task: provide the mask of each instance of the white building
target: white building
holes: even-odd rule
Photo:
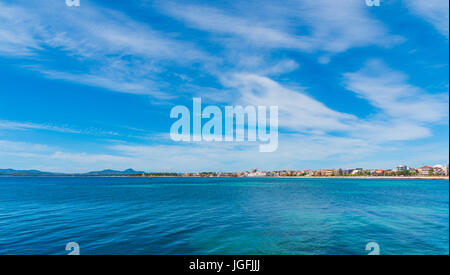
[[[348,169],[342,169],[342,173],[343,175],[347,175],[352,174],[352,172],[356,169],[350,168],[346,168]]]
[[[448,165],[434,165],[433,168],[434,173],[437,175],[447,176],[448,174]]]
[[[405,165],[400,165],[396,167],[395,171],[398,172],[409,170],[410,167],[409,167]]]
[[[356,168],[350,173],[353,175],[357,174],[361,172],[363,172],[363,168]]]
[[[251,177],[264,177],[268,176],[268,172],[264,171],[258,171],[255,169],[253,170],[246,176]]]

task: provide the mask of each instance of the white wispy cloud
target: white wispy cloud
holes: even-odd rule
[[[350,135],[364,140],[370,143],[382,144],[393,141],[407,141],[430,137],[432,133],[429,127],[421,125],[414,121],[409,121],[401,119],[388,119],[384,120],[378,119],[373,119],[371,120],[362,120],[352,125],[352,129],[349,133]]]
[[[346,120],[356,120],[355,116],[338,112],[327,107],[322,103],[307,95],[305,89],[300,87],[295,90],[283,86],[268,77],[251,74],[235,74],[228,78],[223,79],[224,84],[232,87],[239,91],[239,95],[233,103],[237,104],[266,106],[279,106],[279,126],[299,131],[322,130],[344,130],[349,128],[348,123],[343,122]]]
[[[0,130],[43,130],[59,132],[66,133],[81,133],[81,131],[73,129],[62,127],[50,125],[25,122],[8,121],[4,120],[0,120]]]
[[[13,131],[43,131],[56,132],[68,134],[72,134],[94,136],[99,137],[122,136],[117,132],[96,127],[85,127],[83,128],[71,126],[60,126],[49,123],[40,123],[24,122],[4,120],[0,120],[0,133],[10,133]]]
[[[40,27],[37,21],[29,16],[27,12],[17,7],[10,6],[0,2],[0,55],[11,56],[25,56],[33,54],[33,51],[42,49],[39,43],[34,37],[35,33],[27,27],[30,25],[35,25],[36,31],[40,31]]]
[[[134,55],[138,57],[150,57],[158,59],[167,59],[179,62],[190,60],[203,60],[211,57],[198,50],[189,42],[178,40],[163,33],[153,29],[146,23],[135,21],[120,12],[97,6],[91,3],[84,3],[83,9],[70,9],[61,4],[61,1],[50,0],[42,3],[30,3],[26,1],[19,1],[22,5],[9,5],[1,3],[1,15],[2,22],[1,29],[4,34],[8,33],[10,40],[4,39],[1,43],[15,43],[22,46],[17,50],[26,48],[35,49],[34,54],[38,54],[43,45],[62,49],[75,56],[89,58],[104,58],[111,54],[122,55]],[[53,12],[55,8],[60,8],[57,13]],[[27,39],[20,39],[23,35]]]
[[[231,47],[244,48],[250,45],[266,48],[283,48],[296,49],[308,52],[321,52],[332,54],[343,52],[353,47],[376,45],[386,47],[402,41],[401,37],[391,35],[382,23],[370,17],[367,12],[367,8],[362,1],[335,1],[318,0],[314,1],[286,1],[281,7],[277,1],[264,1],[240,3],[239,9],[228,8],[222,9],[214,8],[208,5],[188,5],[177,2],[165,2],[161,4],[165,12],[185,22],[188,26],[209,32],[216,36],[221,44],[227,44]]]
[[[35,144],[28,143],[24,142],[11,141],[5,140],[0,140],[0,151],[5,153],[6,152],[32,152],[34,153],[39,152],[43,152],[49,150],[49,148],[47,145]]]
[[[34,66],[29,66],[27,67],[43,74],[46,78],[70,81],[90,86],[103,88],[112,91],[135,94],[142,95],[150,95],[160,99],[165,99],[172,98],[172,95],[162,92],[154,82],[148,79],[132,78],[127,77],[121,74],[114,73],[110,74],[90,73],[81,73],[77,74],[45,69]]]
[[[103,88],[114,91],[139,94],[148,94],[160,98],[170,96],[161,90],[163,86],[155,84],[159,73],[165,70],[167,65],[186,65],[195,62],[204,62],[215,59],[199,50],[190,42],[179,40],[174,37],[152,29],[148,24],[136,21],[119,12],[96,6],[90,3],[83,3],[83,9],[72,9],[65,7],[64,1],[57,1],[51,0],[40,4],[19,1],[21,5],[8,4],[0,3],[0,55],[11,57],[20,57],[27,56],[30,64],[29,68],[40,71],[44,76]],[[65,67],[58,66],[47,57],[43,58],[49,50],[60,53],[74,61],[70,71]],[[56,14],[54,8],[60,8]]]
[[[297,70],[300,66],[297,62],[291,59],[284,59],[275,63],[271,66],[257,73],[260,75],[267,75],[272,76],[270,75],[275,75],[275,76],[291,72]]]
[[[449,98],[447,93],[432,94],[409,83],[407,75],[403,73],[392,69],[380,60],[373,59],[367,62],[359,71],[343,74],[343,86],[376,108],[368,117],[358,117],[352,114],[335,111],[309,95],[308,90],[300,86],[292,87],[287,87],[266,76],[237,73],[222,78],[223,84],[237,91],[233,96],[235,104],[270,106],[279,106],[279,123],[280,127],[299,133],[321,134],[328,137],[332,137],[336,131],[349,137],[365,140],[368,144],[372,142],[379,143],[406,140],[413,140],[428,137],[432,135],[430,128],[434,125],[445,124],[448,119],[448,110]]]
[[[419,88],[408,83],[408,77],[403,73],[390,69],[385,63],[380,60],[369,60],[362,69],[354,73],[348,73],[344,75],[344,80],[346,88],[354,92],[360,97],[369,101],[370,104],[382,110],[382,113],[390,117],[398,119],[402,119],[408,122],[439,122],[445,120],[448,116],[448,93],[434,94],[428,93]]]
[[[436,28],[440,33],[448,38],[449,36],[449,0],[425,0],[427,1],[419,0],[407,0],[404,1],[413,13],[421,17]]]

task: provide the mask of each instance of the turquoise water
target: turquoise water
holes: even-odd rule
[[[368,242],[378,242],[381,254],[449,254],[449,180],[305,179],[191,178],[90,178],[0,177],[0,254],[67,254],[65,247],[67,242],[78,242],[81,254],[367,254],[365,247]]]

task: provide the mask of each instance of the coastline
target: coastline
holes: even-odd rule
[[[266,176],[242,177],[213,177],[191,176],[167,176],[151,175],[147,176],[123,175],[64,175],[0,175],[0,177],[54,177],[58,177],[63,178],[63,177],[98,178],[243,178],[276,179],[405,179],[428,180],[449,180],[449,176],[429,176],[425,177],[415,176],[355,176],[278,176],[274,177]]]
[[[267,178],[278,179],[276,178],[283,179],[295,178],[302,179],[416,179],[439,180],[449,180],[449,176],[433,176],[427,177],[409,176],[405,177],[393,176],[341,176],[280,176],[272,177],[262,176],[258,177],[257,175],[253,177],[210,177],[213,178]],[[209,177],[193,176],[188,177],[184,176],[180,176],[180,178],[207,178]],[[166,177],[164,176],[153,176],[156,177]]]
[[[332,178],[339,179],[418,179],[439,180],[449,180],[449,176],[432,176],[428,177],[410,176],[400,177],[402,176],[308,176],[291,176],[293,177],[288,176],[285,176],[281,177],[273,177],[276,178],[313,178],[328,179]]]

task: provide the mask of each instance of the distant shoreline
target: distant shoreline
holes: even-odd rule
[[[449,180],[449,176],[432,176],[428,177],[410,176],[403,176],[405,177],[399,176],[327,176],[298,176],[294,176],[290,177],[288,176],[285,176],[281,177],[273,177],[276,178],[315,178],[326,179],[330,178],[343,179],[419,179],[440,180]]]
[[[428,176],[424,177],[416,176],[358,176],[277,176],[269,177],[271,176],[249,177],[213,177],[191,176],[165,176],[151,175],[147,176],[135,175],[0,175],[0,177],[65,177],[69,177],[73,178],[77,177],[94,178],[245,178],[249,179],[253,178],[264,179],[325,179],[412,179],[435,180],[449,180],[449,176]]]

